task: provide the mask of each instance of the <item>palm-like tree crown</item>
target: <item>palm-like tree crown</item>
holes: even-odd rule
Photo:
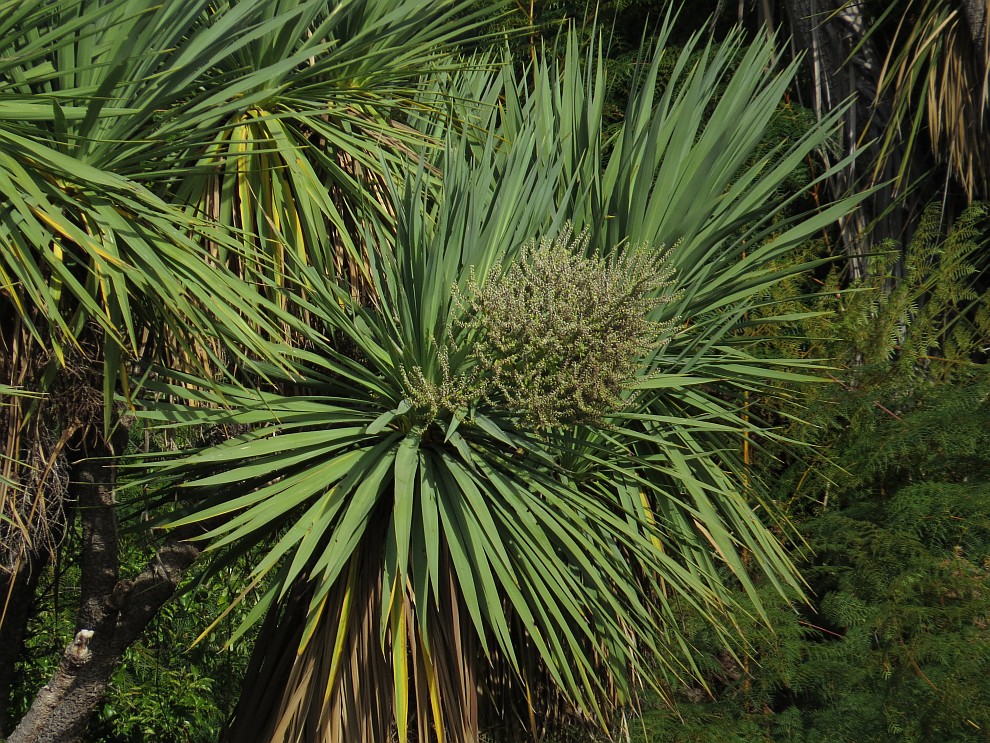
[[[268,612],[255,671],[267,682],[246,692],[230,737],[263,730],[268,739],[384,739],[393,723],[404,741],[414,719],[420,735],[472,740],[478,734],[478,683],[494,696],[500,684],[553,689],[566,701],[601,717],[633,692],[634,677],[659,688],[664,677],[697,673],[678,627],[682,611],[699,611],[732,646],[732,585],[738,582],[760,606],[744,553],[780,591],[794,592],[800,584],[781,546],[755,513],[767,506],[742,489],[734,441],[757,428],[740,409],[741,393],[806,376],[782,369],[802,362],[759,360],[733,334],[763,290],[785,275],[769,264],[856,204],[853,199],[783,223],[775,196],[780,182],[835,129],[835,116],[791,146],[755,163],[750,159],[794,69],[770,74],[773,46],[760,42],[744,50],[738,35],[717,50],[684,50],[663,96],[654,96],[663,43],[647,65],[621,130],[608,142],[602,130],[603,74],[594,51],[583,61],[572,38],[560,67],[540,60],[530,89],[507,66],[442,77],[433,84],[452,91],[455,125],[416,105],[405,124],[443,139],[444,147],[421,149],[415,169],[386,161],[381,176],[396,224],[367,223],[359,230],[371,294],[357,292],[319,267],[289,257],[295,335],[305,339],[284,370],[266,369],[271,387],[252,392],[166,372],[146,388],[197,405],[158,404],[144,415],[155,421],[247,425],[251,429],[219,446],[161,463],[155,474],[173,481],[184,505],[172,526],[205,521],[212,549],[221,564],[268,544],[252,575],[263,594],[236,637]],[[638,286],[626,320],[639,323],[628,340],[593,336],[617,330],[609,322],[591,323],[587,341],[624,353],[589,415],[578,415],[597,393],[579,353],[538,346],[539,330],[566,326],[551,301],[516,304],[534,316],[498,318],[506,275],[538,285],[531,271],[554,247],[561,272],[556,287],[564,296],[594,271],[614,286]],[[529,391],[510,388],[511,379],[539,384],[556,375],[568,404],[540,408]],[[513,322],[534,326],[514,347],[494,331]],[[666,266],[644,273],[663,245],[674,245]]]

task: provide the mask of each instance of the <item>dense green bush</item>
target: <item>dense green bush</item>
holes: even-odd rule
[[[813,606],[793,611],[778,603],[773,619],[775,632],[755,638],[760,662],[744,669],[719,654],[710,656],[715,702],[693,703],[688,693],[678,710],[684,721],[660,709],[647,717],[647,740],[708,741],[946,741],[985,740],[990,726],[990,632],[990,400],[990,375],[984,374],[968,381],[932,388],[902,401],[896,417],[877,407],[875,427],[836,453],[836,464],[844,466],[856,483],[837,488],[829,505],[799,525],[808,542],[803,570],[815,597]]]

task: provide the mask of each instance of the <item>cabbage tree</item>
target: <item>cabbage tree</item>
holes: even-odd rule
[[[641,689],[701,676],[680,626],[686,611],[703,616],[729,649],[738,649],[736,587],[741,586],[761,614],[755,581],[767,581],[790,596],[802,585],[782,546],[772,506],[748,488],[739,451],[746,434],[774,435],[744,413],[744,394],[812,376],[793,371],[805,361],[755,358],[737,332],[769,286],[800,267],[779,268],[791,249],[856,206],[852,199],[794,218],[777,191],[798,165],[834,134],[838,118],[827,119],[800,139],[755,158],[767,124],[795,71],[773,69],[774,43],[734,37],[715,50],[695,41],[677,55],[669,85],[656,92],[665,39],[647,62],[621,129],[608,137],[602,127],[605,77],[596,51],[583,57],[571,39],[563,63],[540,59],[524,83],[507,67],[455,75],[443,83],[470,104],[456,110],[457,130],[424,112],[410,116],[409,124],[444,138],[444,148],[423,150],[413,171],[386,162],[387,202],[397,218],[394,230],[368,222],[356,233],[367,258],[368,295],[312,266],[296,265],[287,298],[308,322],[293,327],[301,342],[255,391],[157,368],[144,389],[160,398],[143,415],[163,425],[231,425],[243,432],[218,445],[161,461],[153,476],[171,481],[162,494],[180,505],[168,526],[203,525],[217,567],[264,547],[252,571],[252,613],[231,640],[261,622],[255,655],[228,740],[329,740],[475,740],[486,722],[515,715],[533,725],[558,704],[604,723]]]

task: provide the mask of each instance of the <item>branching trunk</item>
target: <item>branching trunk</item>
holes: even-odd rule
[[[81,600],[74,639],[68,645],[52,678],[38,693],[30,709],[8,739],[8,743],[71,743],[81,741],[90,717],[103,701],[107,685],[124,652],[140,635],[161,607],[173,594],[184,572],[192,563],[201,550],[196,544],[182,541],[193,534],[178,531],[157,552],[150,564],[136,578],[120,580],[117,528],[113,497],[116,469],[112,461],[113,447],[106,446],[92,456],[78,464],[74,478],[83,537]]]

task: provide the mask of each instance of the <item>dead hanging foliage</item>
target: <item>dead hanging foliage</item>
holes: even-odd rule
[[[96,360],[94,344],[82,342],[73,354],[66,357],[64,365],[56,365],[54,357],[41,346],[21,324],[16,324],[0,337],[0,382],[14,389],[27,391],[45,389],[44,393],[28,393],[3,396],[0,412],[0,574],[15,574],[23,564],[28,554],[53,556],[65,531],[67,499],[69,495],[69,453],[101,434],[100,422],[103,414],[101,367]]]
[[[880,74],[877,89],[877,104],[884,95],[891,101],[890,118],[882,133],[883,141],[877,163],[877,175],[898,142],[904,143],[909,153],[916,146],[923,124],[927,125],[931,151],[936,160],[945,164],[962,186],[969,200],[986,197],[990,190],[990,137],[986,137],[986,125],[990,110],[990,34],[986,20],[990,1],[977,0],[968,4],[941,0],[903,0],[890,6],[887,13],[896,24]],[[903,156],[897,180],[904,180],[910,157]],[[982,6],[982,17],[970,9]]]
[[[435,740],[475,740],[479,726],[478,688],[482,649],[462,603],[449,555],[442,560],[440,599],[427,608],[432,639],[427,643],[418,619],[413,587],[407,579],[397,577],[389,596],[382,591],[382,559],[368,560],[356,553],[314,616],[307,617],[312,601],[312,585],[297,583],[284,601],[270,611],[259,635],[247,677],[255,680],[245,688],[224,741],[254,740],[275,742],[313,740],[331,743],[356,740],[425,743]]]

